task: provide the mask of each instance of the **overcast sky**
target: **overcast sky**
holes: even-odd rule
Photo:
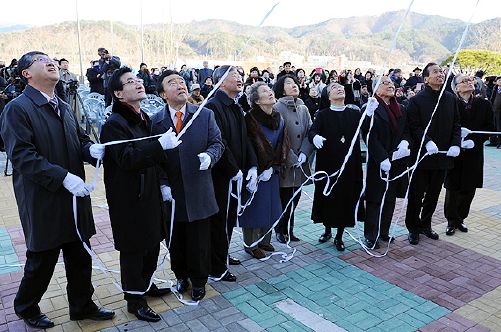
[[[80,19],[87,20],[106,20],[121,21],[128,24],[140,24],[141,1],[143,9],[143,24],[169,22],[172,14],[172,21],[176,23],[208,19],[222,19],[236,21],[243,24],[258,25],[265,15],[276,2],[280,3],[268,18],[264,25],[270,25],[288,27],[318,23],[333,18],[357,16],[376,15],[389,11],[406,9],[411,0],[357,0],[353,1],[339,0],[182,0],[124,0],[120,1],[110,0],[23,0],[18,4],[23,7],[18,9],[16,4],[0,16],[0,27],[17,24],[44,25],[76,19],[76,1],[78,1]],[[467,21],[477,0],[415,0],[411,11],[425,14],[438,15]],[[499,0],[480,0],[473,22],[477,22],[496,17],[501,17],[501,6]]]

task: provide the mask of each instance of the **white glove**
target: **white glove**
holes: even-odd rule
[[[409,147],[409,142],[405,140],[402,140],[397,147],[397,150],[393,153],[392,157],[392,161],[393,161],[406,157],[410,155],[410,151],[408,147]]]
[[[472,140],[463,140],[461,144],[461,147],[465,149],[472,149],[475,145],[474,141]]]
[[[464,138],[470,134],[471,134],[471,130],[467,129],[469,128],[462,127],[461,130],[461,137]]]
[[[257,188],[257,183],[258,179],[257,172],[257,168],[255,167],[250,168],[248,171],[246,179],[248,182],[246,187],[248,191],[252,193],[256,192]]]
[[[173,129],[171,127],[168,131],[163,134],[158,139],[164,151],[165,150],[172,149],[176,147],[183,142],[177,138],[175,133],[171,130]]]
[[[296,164],[293,166],[298,167],[299,167],[305,162],[307,158],[305,154],[301,152],[298,158],[298,160]]]
[[[446,154],[447,156],[451,157],[455,157],[459,156],[460,152],[460,148],[457,146],[451,146],[448,150]]]
[[[391,168],[391,163],[388,158],[386,159],[380,163],[380,168],[383,172],[388,173]]]
[[[210,155],[204,152],[199,154],[198,155],[200,161],[200,165],[199,170],[207,170],[209,167],[211,163],[211,159]]]
[[[263,182],[269,181],[273,173],[273,168],[271,167],[265,170],[259,175],[258,180],[261,181],[265,181]]]
[[[366,112],[367,116],[372,117],[374,113],[374,111],[378,108],[379,104],[378,100],[374,97],[370,97],[368,100],[366,107]]]
[[[90,192],[89,188],[81,178],[69,172],[68,172],[64,180],[63,181],[63,185],[69,192],[75,196],[82,197],[86,196],[90,194]]]
[[[241,170],[239,170],[235,176],[230,180],[234,181],[238,181],[243,179],[243,174]]]
[[[92,144],[89,149],[90,155],[94,158],[100,160],[102,160],[104,156],[105,152],[105,145],[103,144]]]
[[[434,142],[430,140],[426,145],[425,147],[428,153],[431,154],[435,154],[439,152],[438,148]]]
[[[161,185],[160,188],[162,196],[163,201],[172,201],[172,196],[171,189],[170,187],[165,185]]]
[[[313,143],[314,145],[317,149],[321,149],[323,146],[323,142],[327,139],[322,136],[319,135],[315,135],[313,139]]]

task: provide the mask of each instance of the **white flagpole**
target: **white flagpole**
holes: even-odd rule
[[[140,3],[140,10],[141,28],[141,62],[145,63],[144,62],[144,37],[143,18],[143,0],[141,0]]]

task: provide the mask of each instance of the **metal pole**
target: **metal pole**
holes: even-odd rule
[[[114,54],[113,50],[114,48],[114,37],[113,26],[113,22],[114,21],[110,20],[110,25],[111,41],[111,49],[110,47],[111,54]]]
[[[143,0],[141,0],[140,5],[140,10],[141,28],[141,62],[144,63],[144,37],[143,18]]]
[[[80,25],[78,9],[78,0],[75,0],[76,8],[76,14],[77,28],[78,46],[79,50],[80,70],[80,84],[84,84],[83,66],[82,57],[81,46],[80,29]]]

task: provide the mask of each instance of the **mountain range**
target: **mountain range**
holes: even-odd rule
[[[207,58],[223,60],[274,62],[283,61],[284,52],[305,58],[309,56],[345,56],[349,59],[379,63],[386,61],[389,47],[404,15],[404,11],[394,11],[375,16],[366,16],[346,18],[336,18],[310,25],[288,28],[264,26],[256,27],[223,20],[212,20],[194,21],[184,24],[153,24],[144,26],[144,61],[153,65],[172,63],[174,59],[196,59]],[[410,13],[401,33],[389,64],[424,63],[430,61],[441,61],[456,49],[466,24],[460,20],[433,15]],[[52,56],[68,58],[75,65],[78,61],[78,46],[75,22],[64,22],[52,25],[5,32],[5,26],[0,32],[0,59],[8,63],[11,58],[18,57],[24,52],[35,49],[43,50]],[[97,48],[104,46],[121,57],[125,62],[137,67],[141,59],[141,33],[139,27],[113,21],[112,29],[109,21],[81,21],[82,56],[85,63],[97,57]],[[501,18],[496,18],[471,25],[462,48],[483,49],[501,52]]]

